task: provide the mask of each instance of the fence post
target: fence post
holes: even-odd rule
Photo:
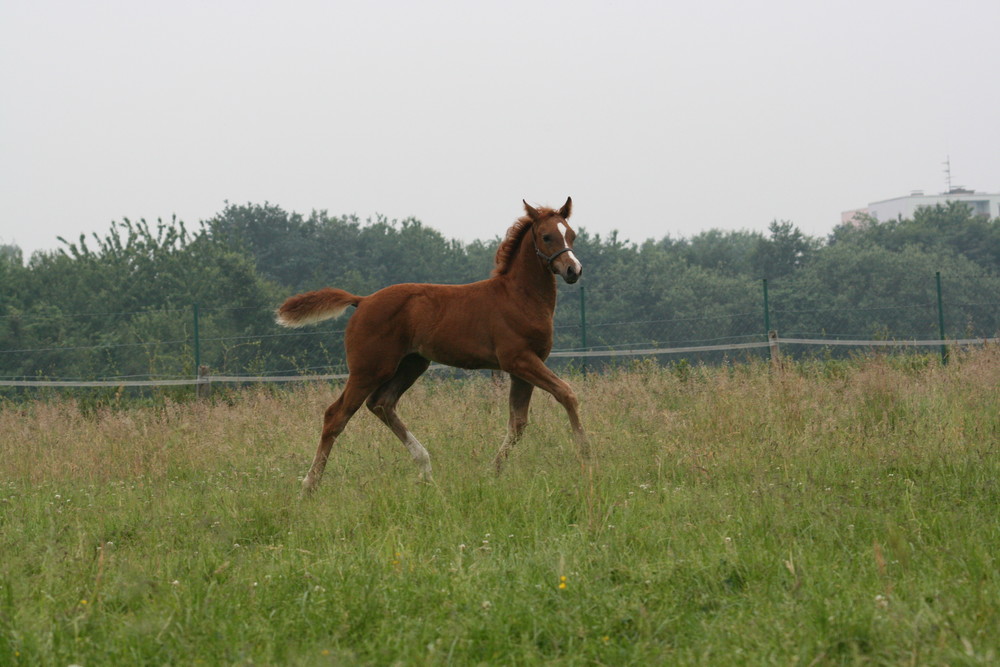
[[[209,375],[209,370],[207,366],[198,366],[197,374],[197,378],[200,382],[196,386],[196,397],[200,399],[206,399],[210,397],[211,393],[211,384],[209,380],[201,381]]]
[[[942,295],[941,274],[939,270],[935,275],[936,282],[937,302],[939,334],[942,344],[939,349],[943,366],[948,364],[948,355],[947,346],[943,343],[946,339],[945,330]]]
[[[199,325],[199,306],[196,301],[193,305],[193,337],[194,359],[194,365],[196,373],[196,378],[200,378],[202,366],[201,363],[200,344]]]
[[[769,309],[768,280],[766,278],[762,278],[763,300],[764,330],[766,335],[770,341],[771,330]],[[769,345],[769,357],[773,363],[774,357]]]
[[[769,330],[768,333],[769,351],[770,361],[773,368],[780,369],[781,367],[781,358],[778,337],[778,332],[775,330]]]
[[[581,333],[581,346],[583,351],[587,351],[586,320],[585,293],[585,287],[581,284],[580,289],[580,311]],[[584,375],[586,375],[587,369],[587,357],[583,356],[582,359],[582,371]]]

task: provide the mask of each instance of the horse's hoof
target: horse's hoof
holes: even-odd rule
[[[302,482],[302,487],[301,494],[302,498],[310,498],[314,493],[319,483],[308,477]]]

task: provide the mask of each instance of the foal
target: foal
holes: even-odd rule
[[[521,437],[527,423],[528,406],[535,386],[547,391],[565,408],[582,456],[587,457],[587,444],[578,413],[578,401],[572,389],[543,364],[553,343],[553,316],[556,303],[556,273],[571,285],[579,280],[583,268],[571,249],[576,234],[568,224],[573,201],[569,197],[559,210],[524,204],[525,214],[510,227],[496,254],[495,267],[489,279],[465,285],[396,284],[363,298],[331,287],[290,297],[277,311],[277,322],[284,326],[297,327],[339,316],[351,305],[357,309],[346,327],[345,338],[349,376],[340,397],[326,410],[319,446],[302,487],[309,493],[318,485],[334,442],[363,403],[402,440],[419,467],[421,480],[432,480],[429,453],[400,420],[395,409],[398,399],[434,361],[459,368],[504,370],[511,376],[508,431],[493,463],[498,474],[511,449]]]

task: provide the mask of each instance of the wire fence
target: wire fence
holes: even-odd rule
[[[554,345],[549,365],[592,368],[628,357],[679,358],[711,364],[736,358],[767,358],[781,345],[787,354],[800,355],[821,349],[825,355],[842,355],[851,347],[940,347],[943,355],[947,347],[996,341],[1000,325],[1000,301],[984,303],[948,303],[938,289],[936,300],[868,307],[797,308],[784,306],[769,295],[766,280],[746,291],[752,297],[725,304],[710,304],[693,313],[677,313],[669,295],[633,290],[592,289],[582,286],[562,291],[555,316]],[[271,308],[234,307],[204,308],[192,303],[191,307],[107,313],[38,314],[0,321],[15,344],[0,350],[0,387],[143,387],[342,379],[347,374],[342,347],[346,320],[329,321],[304,330],[288,330],[275,325]]]

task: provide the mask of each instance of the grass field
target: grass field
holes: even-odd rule
[[[93,409],[58,400],[0,406],[0,665],[227,664],[779,664],[996,664],[1000,659],[1000,351],[995,347],[962,356],[943,368],[929,356],[805,362],[776,373],[760,362],[721,368],[636,364],[628,371],[572,378],[596,455],[594,468],[581,469],[563,410],[546,395],[536,394],[529,429],[499,478],[490,469],[506,423],[506,390],[483,380],[423,380],[402,400],[400,414],[432,453],[436,484],[421,486],[407,452],[372,415],[359,413],[335,448],[322,486],[310,500],[299,499],[299,482],[312,457],[323,410],[333,395],[330,386],[249,390],[207,402]]]

